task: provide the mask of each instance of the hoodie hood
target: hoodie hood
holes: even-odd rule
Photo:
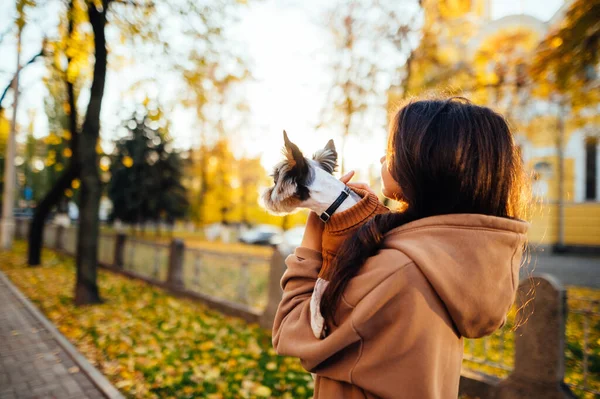
[[[478,338],[490,334],[504,324],[508,312],[515,299],[518,282],[518,275],[527,232],[529,224],[523,221],[477,214],[454,214],[429,217],[415,221],[392,230],[385,235],[384,247],[396,249],[404,253],[411,258],[427,279],[445,305],[459,333],[466,338]]]

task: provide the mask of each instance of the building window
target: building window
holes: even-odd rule
[[[588,137],[585,142],[586,170],[585,179],[585,199],[589,201],[597,200],[597,175],[598,171],[597,158],[598,138],[594,137]]]

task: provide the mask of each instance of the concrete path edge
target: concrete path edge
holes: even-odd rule
[[[82,355],[35,306],[12,282],[1,270],[0,272],[0,278],[31,314],[36,319],[40,322],[42,326],[46,329],[80,369],[105,396],[110,399],[124,399],[124,396]]]

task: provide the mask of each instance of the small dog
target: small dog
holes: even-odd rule
[[[341,212],[358,203],[362,199],[359,195],[348,189],[346,185],[332,175],[337,166],[337,154],[333,140],[329,140],[325,147],[315,153],[311,159],[305,158],[297,146],[288,139],[287,132],[283,132],[285,146],[283,150],[286,159],[275,166],[273,174],[274,186],[266,190],[261,197],[266,209],[276,214],[288,214],[302,208],[309,209],[320,215],[322,220],[327,221],[332,214],[326,213],[334,203],[338,203],[338,207],[331,212]],[[327,286],[328,281],[318,277],[311,299],[310,307],[311,311],[311,327],[316,338],[321,338],[324,331],[324,320],[320,311],[320,302],[322,294]],[[323,270],[327,267],[324,263]],[[342,193],[346,192],[346,198]]]
[[[320,215],[328,209],[330,205],[334,203],[346,186],[341,181],[334,177],[333,173],[337,167],[337,153],[333,140],[329,140],[325,147],[317,151],[311,159],[305,158],[297,146],[289,140],[285,130],[283,134],[285,146],[282,151],[286,159],[275,166],[273,173],[274,186],[268,189],[263,193],[262,198],[265,208],[274,214],[288,214],[302,208],[312,210]],[[337,208],[337,212],[344,211],[357,203],[362,198],[352,191],[348,198]]]

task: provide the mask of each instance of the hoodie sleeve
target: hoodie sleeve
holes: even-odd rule
[[[350,320],[341,324],[335,331],[324,339],[317,339],[312,332],[310,322],[310,299],[321,267],[322,259],[321,253],[307,248],[300,247],[286,259],[287,270],[282,277],[281,284],[284,292],[275,317],[273,328],[273,346],[278,354],[298,357],[306,370],[315,372],[318,366],[318,374],[334,376],[349,382],[349,378],[351,367],[345,362],[327,362],[327,367],[321,363],[360,340],[359,336],[352,327]]]

